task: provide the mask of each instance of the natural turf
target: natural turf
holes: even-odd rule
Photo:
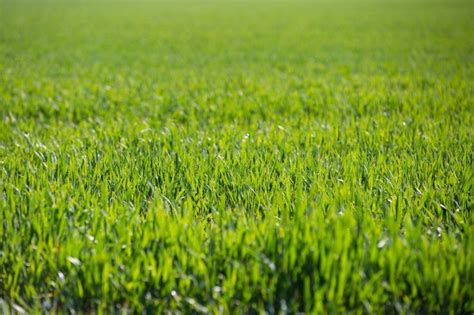
[[[473,164],[474,4],[470,1],[228,2],[33,2],[1,1],[0,11],[0,311],[110,312],[117,310],[157,313],[166,310],[220,313],[262,311],[273,312],[405,312],[474,313],[474,281]]]

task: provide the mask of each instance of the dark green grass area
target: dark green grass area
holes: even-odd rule
[[[0,312],[104,312],[161,313],[167,310],[188,313],[298,313],[474,313],[473,153],[474,149],[474,3],[470,1],[219,2],[13,1],[0,1]]]

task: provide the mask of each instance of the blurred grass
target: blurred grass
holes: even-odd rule
[[[153,313],[168,310],[210,313],[274,312],[343,313],[473,313],[473,217],[472,213],[473,155],[473,6],[470,1],[228,2],[3,1],[0,5],[0,119],[0,293],[3,311],[107,312],[122,310]]]

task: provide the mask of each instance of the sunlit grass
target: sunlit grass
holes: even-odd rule
[[[109,312],[120,310],[160,313],[166,310],[205,313],[288,312],[329,313],[474,313],[473,266],[474,230],[472,208],[473,158],[474,8],[471,2],[374,1],[339,3],[328,2],[228,3],[206,2],[7,2],[3,2],[0,28],[0,311]]]

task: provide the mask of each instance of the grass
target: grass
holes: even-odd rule
[[[0,312],[159,313],[170,311],[201,313],[296,313],[474,313],[473,130],[474,39],[473,2],[456,1],[251,2],[29,2],[5,0],[0,7]]]

